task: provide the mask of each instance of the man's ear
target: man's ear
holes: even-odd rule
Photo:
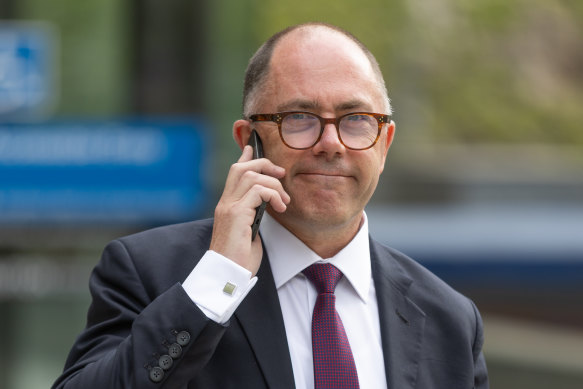
[[[384,152],[385,156],[386,156],[391,145],[393,141],[396,127],[395,123],[391,120],[390,122],[387,129],[387,135],[386,142],[384,146]]]
[[[388,151],[393,141],[395,132],[395,123],[391,120],[387,128],[387,132],[386,136],[383,140],[382,149],[382,160],[380,172],[381,174],[384,169],[385,164]]]
[[[240,119],[235,121],[233,125],[233,137],[236,143],[237,143],[241,150],[247,145],[250,136],[251,130],[252,132],[251,124],[248,120]]]

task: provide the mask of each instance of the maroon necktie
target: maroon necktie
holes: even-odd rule
[[[312,342],[314,366],[314,375],[315,389],[352,389],[359,388],[358,378],[355,364],[348,339],[341,320],[335,308],[335,298],[334,291],[337,283],[343,276],[342,272],[330,264],[314,264],[303,270],[304,275],[308,278],[317,289],[318,296],[315,304],[312,321]]]

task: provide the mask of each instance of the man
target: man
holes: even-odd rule
[[[396,129],[389,117],[391,109],[380,70],[372,54],[354,37],[336,27],[322,24],[293,26],[273,36],[256,52],[247,69],[244,94],[244,118],[233,123],[233,137],[244,152],[231,169],[213,219],[159,228],[110,242],[89,281],[93,298],[86,327],[73,346],[63,373],[53,388],[355,388],[488,388],[487,373],[482,351],[483,335],[480,315],[471,301],[457,293],[411,259],[370,239],[364,209],[375,189]],[[266,158],[253,160],[251,147],[245,146],[254,128],[262,139]],[[252,240],[251,226],[258,206],[265,200],[269,205],[258,237]],[[334,273],[334,281],[319,277]]]

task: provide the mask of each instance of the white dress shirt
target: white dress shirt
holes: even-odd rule
[[[334,257],[324,260],[266,213],[260,227],[261,236],[268,255],[280,302],[292,364],[296,388],[314,389],[314,385],[311,334],[312,315],[317,295],[316,289],[301,272],[305,268],[316,262],[328,262],[337,267],[345,275],[336,286],[336,308],[343,323],[354,357],[361,389],[387,388],[381,340],[377,300],[371,270],[367,219],[365,213],[363,224],[354,239]],[[183,287],[193,300],[209,318],[224,324],[256,282],[256,277],[251,278],[251,273],[215,252],[209,251],[184,282]],[[237,286],[232,296],[222,292],[224,285],[228,282]],[[214,265],[219,267],[220,271],[213,270]]]

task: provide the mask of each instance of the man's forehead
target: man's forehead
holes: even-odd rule
[[[379,79],[371,60],[361,45],[345,34],[325,26],[302,26],[288,33],[278,41],[270,59],[269,69],[262,85],[259,99],[253,110],[302,111],[333,111],[337,113],[353,111],[385,111],[384,93],[379,88]]]
[[[307,47],[332,45],[348,47],[355,52],[365,55],[361,47],[353,40],[339,31],[333,29],[326,26],[316,25],[309,25],[301,27],[290,32],[288,34],[281,38],[274,48],[274,55],[276,55],[278,49],[288,50],[291,48],[289,47],[298,49]]]
[[[277,44],[271,57],[270,70],[271,75],[292,74],[298,77],[323,74],[339,71],[348,76],[345,72],[357,73],[364,77],[375,79],[372,63],[360,46],[352,40],[339,32],[322,26],[313,26],[297,31],[292,31]]]

